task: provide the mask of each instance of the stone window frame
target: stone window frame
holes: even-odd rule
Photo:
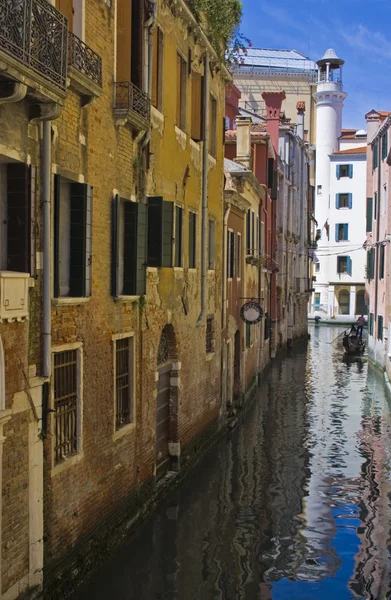
[[[73,350],[77,350],[77,386],[78,402],[77,453],[69,458],[60,463],[55,464],[55,434],[52,435],[51,462],[51,477],[56,476],[84,459],[83,438],[83,416],[84,406],[83,391],[84,367],[83,342],[75,342],[73,343],[52,346],[51,352],[52,368],[52,374],[54,371],[54,354]],[[50,417],[50,430],[54,433],[55,427],[54,398],[54,382],[52,381],[50,393],[50,405],[53,410]]]
[[[112,355],[113,375],[112,379],[113,385],[113,442],[125,436],[135,430],[137,421],[136,420],[136,416],[137,412],[136,407],[137,403],[136,392],[136,342],[135,344],[136,339],[135,334],[132,330],[128,332],[122,333],[112,335]],[[131,358],[133,365],[133,379],[132,384],[133,400],[132,404],[133,412],[133,416],[132,421],[119,429],[116,429],[116,344],[118,340],[133,338],[133,347],[132,352],[133,356]]]

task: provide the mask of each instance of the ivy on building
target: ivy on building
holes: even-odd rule
[[[251,45],[249,40],[240,32],[240,26],[242,18],[243,7],[241,0],[188,0],[189,5],[198,22],[202,25],[206,33],[217,53],[221,61],[229,64],[236,64],[241,62],[241,55],[246,54],[246,46]]]

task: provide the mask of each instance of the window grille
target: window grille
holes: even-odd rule
[[[131,367],[131,348],[132,338],[125,338],[116,342],[116,428],[117,430],[132,422],[133,418],[133,407]]]
[[[55,464],[59,463],[78,451],[78,390],[77,361],[77,350],[69,350],[54,354],[54,398],[55,420],[55,439],[54,458]]]

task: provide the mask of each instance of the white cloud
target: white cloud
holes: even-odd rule
[[[372,31],[363,25],[361,24],[348,28],[340,28],[340,34],[349,46],[356,50],[362,51],[369,54],[368,58],[375,56],[379,58],[386,59],[391,57],[391,40],[387,39],[380,31]]]

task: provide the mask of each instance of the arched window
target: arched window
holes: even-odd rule
[[[339,314],[345,315],[349,315],[350,313],[350,293],[346,290],[342,290],[339,294]]]

